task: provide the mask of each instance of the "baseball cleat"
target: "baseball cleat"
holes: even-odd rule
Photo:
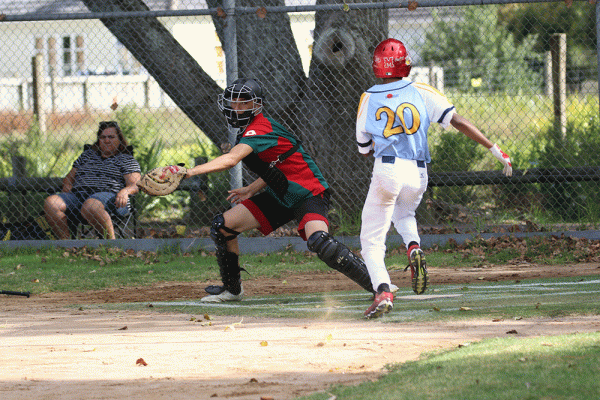
[[[423,251],[419,248],[415,248],[417,249],[412,250],[409,257],[410,264],[406,268],[406,269],[410,268],[411,272],[412,289],[416,294],[420,294],[424,293],[427,288],[428,276],[426,266],[425,257]]]
[[[389,312],[393,307],[393,294],[385,291],[380,293],[376,294],[375,299],[372,305],[365,311],[364,316],[368,319],[377,318],[384,314]]]
[[[243,288],[239,294],[235,295],[227,290],[222,291],[220,294],[216,294],[203,297],[200,302],[205,302],[216,303],[234,301],[240,301],[244,298],[244,293]]]

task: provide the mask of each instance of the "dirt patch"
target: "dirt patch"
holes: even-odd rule
[[[0,296],[0,398],[5,399],[40,398],[49,399],[229,399],[289,399],[326,389],[333,384],[355,384],[377,378],[387,364],[417,359],[421,353],[491,337],[505,336],[507,331],[516,330],[519,336],[525,337],[600,330],[600,317],[594,317],[468,322],[408,323],[396,324],[360,320],[352,321],[304,320],[219,317],[207,324],[190,321],[190,315],[64,307],[70,304],[159,301],[182,299],[196,299],[204,295],[203,286],[216,282],[189,283],[166,282],[152,287],[125,288],[79,293],[57,293],[37,295],[30,297]],[[487,268],[451,269],[430,268],[431,286],[532,278],[596,275],[600,273],[600,263],[550,267],[524,263],[519,265],[496,266]],[[245,292],[250,296],[283,293],[302,293],[345,290],[355,290],[356,286],[336,273],[293,275],[282,279],[252,279],[244,281]],[[409,286],[408,273],[394,270],[391,275],[394,283],[401,287]]]

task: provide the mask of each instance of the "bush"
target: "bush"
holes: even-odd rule
[[[531,143],[535,147],[539,168],[556,168],[593,167],[600,167],[599,153],[600,155],[600,118],[596,111],[591,111],[577,120],[569,121],[565,135],[555,128],[551,128],[544,132],[540,140],[535,140]],[[598,182],[592,181],[584,182],[566,182],[539,184],[541,194],[545,199],[545,208],[554,215],[568,222],[597,222],[600,216],[600,189]]]
[[[431,147],[432,162],[429,169],[434,172],[469,171],[480,162],[484,155],[483,147],[461,133],[454,130],[450,132],[444,132],[440,134],[438,144]],[[475,188],[467,186],[458,186],[454,187],[441,187],[433,188],[434,199],[453,204],[458,204],[465,205],[475,200]]]

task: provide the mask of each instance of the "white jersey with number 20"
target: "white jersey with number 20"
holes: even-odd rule
[[[405,80],[399,80],[388,84],[375,85],[362,94],[357,115],[356,138],[360,154],[365,154],[374,149],[374,157],[391,156],[411,160],[431,161],[428,147],[427,132],[431,122],[439,123],[443,128],[447,128],[455,111],[454,107],[444,95],[429,85]]]

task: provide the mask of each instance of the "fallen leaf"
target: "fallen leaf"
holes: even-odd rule
[[[240,321],[240,322],[233,323],[229,325],[226,326],[225,331],[230,330],[234,331],[236,326],[240,326],[242,324],[243,318]]]
[[[413,11],[417,9],[418,5],[419,4],[415,1],[409,1],[408,4],[408,9],[411,11]]]
[[[129,328],[126,326],[124,326],[118,329],[119,330],[126,330]]]
[[[505,333],[509,334],[515,334],[519,333],[517,331],[513,329],[514,330],[510,330]]]
[[[143,358],[138,358],[136,361],[136,365],[145,366],[147,366],[148,365]]]
[[[261,341],[260,344],[260,346],[264,347],[268,346],[268,342],[266,341]]]
[[[265,7],[260,7],[256,12],[257,16],[261,19],[264,19],[266,17],[267,13],[267,11]]]
[[[473,310],[469,307],[461,307],[460,306],[459,311],[471,311]]]

